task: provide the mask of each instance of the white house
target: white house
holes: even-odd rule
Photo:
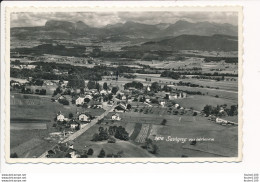
[[[78,152],[75,150],[70,148],[68,152],[70,154],[71,158],[79,158],[80,157],[80,153],[79,155]]]
[[[122,100],[126,100],[126,96],[124,94],[122,97]]]
[[[81,121],[89,121],[90,118],[85,114],[83,113],[79,115],[78,119]]]
[[[121,119],[119,115],[120,114],[116,114],[116,113],[112,115],[112,120],[115,120],[120,121]]]
[[[169,100],[173,100],[178,98],[177,94],[173,94],[169,95]]]
[[[221,124],[227,124],[229,122],[227,120],[219,118],[216,118],[216,123]]]
[[[162,107],[165,107],[165,101],[161,101],[160,104]]]
[[[75,100],[75,104],[78,105],[83,105],[84,103],[84,98],[83,97],[79,97]]]
[[[62,121],[60,122],[64,121],[65,118],[63,114],[62,115],[60,111],[59,115],[58,113],[56,117],[57,121]]]
[[[102,90],[101,89],[100,94],[102,94],[106,95],[107,93],[107,91],[106,90]]]

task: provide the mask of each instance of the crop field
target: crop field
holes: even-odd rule
[[[228,107],[232,106],[230,105],[234,105],[238,104],[238,101],[230,100],[231,99],[219,98],[209,96],[205,96],[195,95],[196,96],[191,96],[187,98],[181,99],[179,99],[173,100],[181,106],[185,108],[192,108],[195,110],[200,111],[207,105],[211,105],[216,107],[218,105],[222,105],[227,104]]]
[[[12,130],[28,130],[28,129],[30,130],[39,129],[43,130],[47,129],[47,124],[45,123],[11,123],[10,128]]]
[[[147,124],[142,124],[142,127],[136,139],[135,138],[135,142],[140,143],[144,143],[147,138],[147,137],[149,134],[150,129],[151,125]]]
[[[159,116],[151,114],[147,115],[142,113],[134,114],[136,113],[120,113],[121,121],[117,121],[115,125],[121,125],[125,127],[131,123],[132,125],[127,129],[133,131],[130,136],[130,140],[134,142],[136,145],[141,147],[144,143],[146,138],[150,138],[153,139],[155,144],[159,146],[159,152],[155,155],[158,157],[178,157],[185,156],[206,157],[210,157],[233,156],[237,155],[237,126],[223,126],[210,121],[206,117],[198,116],[185,116],[187,115],[179,116],[163,115]],[[179,143],[172,141],[166,141],[167,137],[174,138],[187,138],[191,139],[202,138],[213,138],[215,141],[201,141],[194,145],[190,145],[190,140],[183,143],[179,142]],[[154,141],[155,137],[164,137],[164,141]],[[166,124],[162,125],[161,123],[163,119],[167,120]]]

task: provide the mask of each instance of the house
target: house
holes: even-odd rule
[[[149,102],[150,104],[151,100],[150,98],[146,98],[145,100],[148,104]]]
[[[78,116],[79,121],[90,121],[90,117],[83,113]]]
[[[101,96],[102,94],[106,95],[107,93],[107,91],[105,90],[101,90],[100,92]]]
[[[44,85],[49,86],[54,85],[54,83],[52,81],[48,80],[44,80]]]
[[[120,104],[119,105],[115,107],[114,111],[117,112],[124,112],[128,109],[125,109],[128,107],[124,106],[126,105]]]
[[[178,108],[179,106],[179,104],[175,104],[175,108]]]
[[[83,97],[79,97],[75,100],[75,104],[78,105],[83,105],[84,103],[84,99],[86,98]]]
[[[69,122],[70,128],[73,129],[77,129],[77,127],[80,127],[80,124],[74,120],[73,120]]]
[[[62,121],[60,122],[64,121],[65,118],[63,114],[62,115],[60,111],[59,114],[58,113],[56,117],[57,121]]]
[[[101,108],[103,108],[103,106],[101,102],[97,101],[93,101],[90,103],[92,107]]]
[[[126,100],[126,96],[124,94],[121,99],[122,100]]]
[[[79,158],[80,156],[80,154],[78,153],[79,152],[74,149],[69,148],[68,153],[69,153],[71,158]]]
[[[178,97],[177,93],[172,93],[174,94],[169,95],[169,100],[174,100],[178,98]]]
[[[216,118],[216,123],[221,124],[228,124],[230,122],[226,120],[225,119],[217,118]]]
[[[163,107],[165,107],[165,103],[167,102],[164,101],[160,101],[160,105]]]
[[[53,96],[51,100],[54,102],[58,102],[60,100],[66,99],[66,97],[60,94],[56,94],[58,95]]]
[[[112,115],[112,120],[115,120],[120,121],[121,119],[119,115],[119,114],[116,113]]]

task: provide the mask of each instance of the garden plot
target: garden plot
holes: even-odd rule
[[[135,140],[135,142],[140,143],[144,143],[148,135],[148,133],[150,129],[150,125],[148,124],[142,124],[142,127],[140,132],[139,133],[139,134]]]

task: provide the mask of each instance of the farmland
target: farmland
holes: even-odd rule
[[[117,122],[106,119],[99,125],[92,128],[87,132],[76,140],[74,145],[77,149],[84,150],[91,148],[98,152],[103,148],[108,153],[115,153],[121,150],[123,151],[125,157],[130,157],[128,151],[133,156],[141,155],[140,153],[148,154],[142,148],[147,138],[153,139],[155,144],[160,148],[159,152],[155,155],[158,157],[180,157],[184,156],[207,157],[223,157],[237,155],[237,146],[236,142],[237,138],[236,134],[237,130],[237,126],[222,126],[208,121],[207,118],[198,116],[194,117],[190,116],[171,116],[167,115],[156,117],[154,115],[150,115],[127,113],[123,113],[119,116],[123,119]],[[91,141],[93,135],[98,131],[98,127],[101,126],[107,128],[114,125],[125,127],[129,134],[130,138],[129,142],[121,141],[117,141],[113,144],[106,141],[96,142]],[[215,141],[205,141],[197,142],[197,146],[193,146],[187,141],[183,143],[179,142],[173,142],[165,140],[169,137],[174,138],[185,138],[189,139],[198,138],[210,138]],[[166,138],[162,141],[154,139],[157,137],[163,137]],[[160,125],[163,119],[167,120],[166,125]],[[133,152],[133,144],[138,146]],[[119,148],[119,143],[124,145]],[[228,141],[224,139],[228,137]],[[132,144],[126,144],[130,142]]]

